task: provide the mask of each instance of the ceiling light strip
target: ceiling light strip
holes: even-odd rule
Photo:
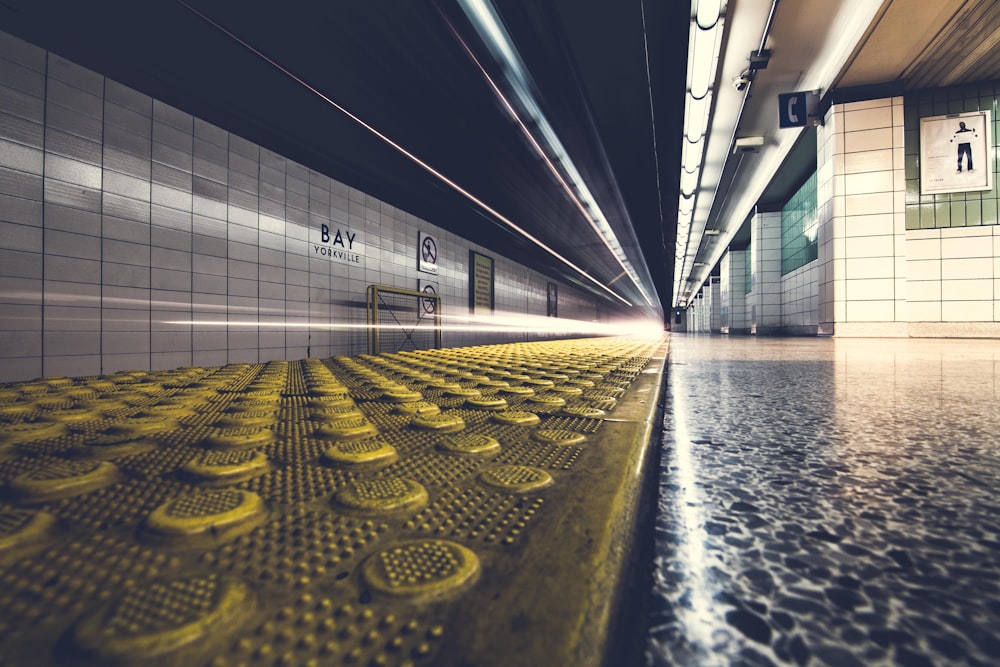
[[[283,73],[316,95],[425,170],[521,235],[575,271],[602,290],[630,308],[633,304],[609,288],[571,261],[462,187],[437,170],[311,85],[248,43],[226,28],[191,6],[183,0],[175,0],[180,4]]]
[[[456,38],[480,71],[497,97],[578,210],[591,226],[650,306],[655,307],[652,299],[628,258],[617,237],[583,179],[530,90],[527,71],[512,42],[499,20],[492,5],[484,0],[460,0],[459,3],[483,40],[497,58],[502,61],[505,77],[523,109],[541,134],[541,142],[536,138],[510,102],[454,27],[448,24]],[[549,157],[554,157],[565,174],[565,178]]]
[[[722,39],[726,0],[696,0],[697,6],[693,7],[689,35],[687,98],[685,102],[684,138],[681,174],[681,192],[678,202],[678,225],[674,275],[673,298],[675,306],[685,304],[689,292],[681,289],[683,284],[699,185],[704,159],[706,136],[711,114],[712,100]]]

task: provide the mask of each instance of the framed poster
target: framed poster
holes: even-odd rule
[[[552,317],[558,317],[558,284],[550,282],[547,285],[547,316]]]
[[[487,315],[492,314],[494,307],[494,259],[470,250],[470,311],[473,316]]]
[[[418,240],[417,267],[418,271],[436,275],[438,274],[438,263],[439,247],[437,239],[433,236],[422,232],[418,232]]]
[[[920,118],[920,193],[924,195],[991,190],[993,166],[992,152],[991,112],[987,110]]]

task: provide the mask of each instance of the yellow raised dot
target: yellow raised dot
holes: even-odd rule
[[[410,423],[410,427],[420,430],[432,431],[446,433],[455,432],[463,430],[466,425],[464,421],[460,416],[448,413],[439,413],[441,414],[422,415],[416,416]]]

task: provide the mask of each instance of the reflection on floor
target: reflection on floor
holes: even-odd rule
[[[675,335],[671,340],[655,576],[647,659],[650,665],[873,665],[996,665],[1000,651],[1000,342],[964,340],[778,339]]]

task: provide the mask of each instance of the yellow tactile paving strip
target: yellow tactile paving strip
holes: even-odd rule
[[[614,610],[619,601],[663,375],[666,339],[603,338],[175,370],[160,372],[124,372],[98,378],[49,378],[0,388],[0,665],[115,664],[210,665],[421,665],[596,664],[607,661]]]

